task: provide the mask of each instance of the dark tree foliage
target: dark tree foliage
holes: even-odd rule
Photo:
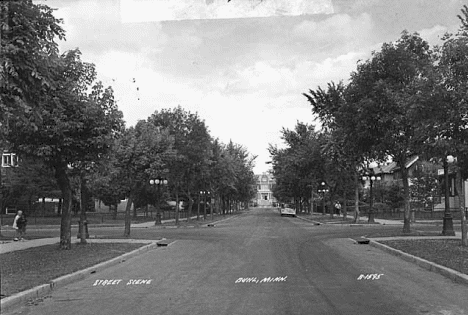
[[[100,83],[94,83],[96,76],[94,65],[81,61],[79,50],[74,50],[65,53],[58,57],[53,57],[52,78],[58,87],[54,90],[45,89],[36,95],[36,103],[40,104],[40,110],[41,122],[36,122],[34,113],[30,112],[22,117],[10,117],[10,129],[6,139],[11,143],[13,150],[19,154],[35,156],[54,169],[58,185],[62,192],[64,201],[62,214],[61,237],[61,247],[65,249],[70,248],[71,230],[71,210],[72,194],[69,176],[70,168],[83,168],[91,165],[98,160],[110,150],[114,137],[118,136],[123,127],[122,115],[114,101],[112,89],[103,89]],[[90,86],[92,92],[87,94]]]
[[[64,39],[65,33],[60,25],[62,21],[54,17],[52,9],[46,5],[34,4],[32,0],[22,1],[0,1],[0,8],[0,93],[2,97],[0,103],[0,121],[6,125],[9,117],[24,118],[34,128],[36,123],[42,119],[41,104],[36,101],[38,96],[46,89],[53,90],[57,88],[59,83],[54,78],[54,68],[53,64],[58,54],[58,46],[55,39]]]

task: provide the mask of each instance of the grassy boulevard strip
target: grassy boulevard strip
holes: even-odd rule
[[[395,250],[391,253],[399,255],[399,251],[407,254],[456,271],[467,276],[467,285],[468,283],[468,248],[461,246],[461,240],[457,237],[451,238],[441,237],[439,232],[427,232],[414,231],[410,234],[404,234],[400,231],[391,231],[368,235],[366,237],[378,243]],[[352,224],[353,220],[351,217],[345,218],[338,216],[331,218],[327,215],[318,215],[316,214],[310,217],[311,221],[322,224]],[[367,225],[367,222],[361,220],[358,225]],[[435,268],[428,268],[432,270]]]
[[[442,239],[424,238],[403,239],[376,239],[377,242],[397,250],[423,259],[454,270],[466,275],[468,275],[468,248],[461,246],[459,239]]]
[[[70,274],[109,260],[130,252],[146,245],[145,243],[90,243],[84,246],[77,245],[66,251],[59,250],[57,244],[29,248],[17,251],[8,252],[0,255],[2,280],[1,281],[2,299],[12,295],[50,282],[62,276]]]

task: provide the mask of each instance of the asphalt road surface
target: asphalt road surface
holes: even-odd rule
[[[349,238],[367,234],[366,229],[386,227],[352,227],[325,225],[316,226],[311,223],[297,218],[283,217],[274,209],[255,209],[217,224],[212,228],[172,229],[150,228],[138,232],[131,231],[139,237],[167,237],[172,243],[168,246],[155,249],[75,283],[59,289],[37,305],[22,307],[8,314],[169,314],[214,314],[360,314],[446,314],[455,315],[468,314],[468,287],[453,282],[438,274],[430,272],[370,246],[356,244]]]

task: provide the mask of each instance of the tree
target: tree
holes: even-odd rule
[[[15,120],[24,119],[23,123],[28,123],[32,129],[42,119],[42,104],[36,102],[37,97],[45,87],[53,90],[59,87],[54,74],[52,64],[58,55],[58,46],[54,39],[65,39],[65,33],[61,26],[62,20],[53,17],[53,9],[45,5],[39,4],[34,4],[32,0],[24,0],[22,1],[0,1],[0,93],[2,97],[0,103],[0,121],[4,124],[8,124],[9,117],[15,117]]]
[[[53,171],[38,158],[22,157],[18,162],[18,166],[6,169],[5,175],[3,179],[3,195],[4,197],[1,209],[4,209],[8,205],[14,205],[20,203],[27,203],[28,207],[24,213],[31,216],[31,213],[33,202],[39,198],[48,197],[53,197],[58,189],[57,185],[53,177]]]
[[[7,139],[12,144],[12,148],[16,153],[38,157],[54,169],[56,179],[64,200],[62,212],[60,248],[69,249],[71,245],[71,215],[72,193],[69,174],[71,168],[92,164],[109,151],[114,138],[118,135],[123,126],[122,115],[113,100],[112,89],[101,90],[100,82],[93,85],[96,76],[95,65],[81,61],[79,50],[73,50],[62,54],[59,58],[51,57],[51,72],[57,88],[53,90],[45,87],[36,97],[36,101],[39,105],[41,118],[40,122],[36,122],[35,114],[31,112],[21,117],[10,117],[10,131],[7,135]],[[87,93],[92,86],[91,95]]]
[[[122,190],[127,199],[127,203],[125,213],[125,225],[124,236],[129,237],[130,235],[131,216],[130,211],[133,203],[138,194],[145,190],[149,185],[149,180],[167,173],[167,169],[168,161],[172,159],[175,153],[172,151],[173,141],[173,137],[169,135],[169,130],[158,128],[148,121],[140,120],[135,127],[131,127],[125,130],[122,137],[118,138],[114,148],[112,166],[116,173],[111,178]]]
[[[273,191],[275,197],[281,201],[290,201],[292,198],[296,204],[296,210],[301,210],[303,205],[310,199],[311,193],[316,187],[315,185],[318,180],[323,180],[325,175],[325,162],[322,155],[323,135],[316,133],[313,125],[297,122],[294,130],[282,129],[282,138],[286,144],[286,148],[280,149],[275,146],[269,145],[269,152],[272,158],[273,169],[272,173],[276,180],[276,185]]]
[[[112,163],[113,162],[109,161],[108,167],[103,166],[103,169],[98,170],[92,173],[90,177],[89,183],[89,187],[92,193],[92,196],[101,201],[107,206],[109,207],[109,211],[113,210],[113,216],[115,220],[117,216],[117,208],[123,198],[122,198],[125,194],[122,184],[118,182],[117,178],[117,174],[116,170],[112,169]]]
[[[235,190],[236,180],[236,170],[233,162],[233,158],[227,150],[226,145],[220,142],[218,138],[212,142],[211,151],[212,154],[210,159],[211,161],[210,167],[205,169],[205,178],[209,178],[210,188],[213,193],[216,204],[222,208],[222,213],[225,214],[226,210],[226,201],[230,193]]]
[[[233,186],[227,191],[226,198],[234,204],[234,207],[237,211],[240,202],[247,203],[255,196],[256,192],[253,188],[256,182],[253,170],[255,157],[250,157],[248,152],[242,145],[236,144],[230,141],[226,147],[226,152],[232,160],[231,165],[233,166],[234,176]]]
[[[324,146],[324,152],[328,157],[328,167],[331,171],[336,170],[339,172],[335,175],[342,176],[341,180],[337,178],[332,181],[340,183],[343,182],[343,199],[345,200],[343,210],[346,216],[347,209],[346,194],[351,180],[354,182],[355,200],[355,210],[354,214],[355,222],[359,220],[359,188],[361,184],[359,177],[359,170],[363,168],[364,161],[368,160],[371,151],[370,142],[365,131],[355,130],[355,120],[357,108],[348,101],[347,87],[341,82],[337,84],[332,82],[327,85],[326,91],[320,87],[315,90],[309,90],[309,94],[303,93],[311,105],[313,113],[317,115],[317,119],[320,120],[323,130],[328,134],[326,143]],[[348,132],[353,129],[353,133]]]
[[[54,87],[54,83],[49,70],[49,56],[58,54],[58,46],[54,39],[64,39],[65,32],[59,25],[62,21],[53,16],[52,9],[44,5],[37,5],[31,0],[23,1],[0,1],[0,140],[0,154],[9,146],[5,138],[10,126],[9,118],[21,119],[32,112],[34,120],[27,119],[34,127],[36,122],[40,117],[41,112],[35,99],[44,86]],[[0,204],[3,204],[2,195],[0,191]],[[0,173],[0,186],[2,181]]]
[[[340,139],[340,130],[336,129],[330,133],[324,133],[324,143],[322,147],[322,153],[324,162],[324,178],[329,186],[330,194],[330,199],[338,201],[342,200],[343,206],[342,211],[346,219],[347,214],[347,200],[348,192],[355,190],[357,191],[359,187],[356,183],[355,178],[357,174],[357,159],[352,155],[345,152],[346,145],[342,146],[342,142]],[[355,222],[359,217],[359,210],[355,212]],[[333,211],[329,211],[332,218],[333,218]]]
[[[199,186],[200,180],[206,188],[206,179],[202,177],[202,170],[207,165],[210,154],[211,138],[204,121],[198,115],[184,110],[181,106],[171,109],[165,109],[156,112],[147,120],[156,127],[167,129],[169,133],[174,140],[174,145],[175,155],[167,163],[169,171],[168,176],[169,184],[175,194],[176,200],[176,225],[179,221],[179,193],[184,194],[187,199],[189,208],[189,217],[191,212],[194,201],[194,194]]]
[[[417,114],[420,104],[414,100],[419,91],[419,83],[426,79],[428,69],[432,67],[433,57],[428,44],[416,33],[412,34],[404,31],[400,39],[393,43],[385,43],[380,52],[374,52],[371,59],[359,64],[356,71],[351,75],[351,81],[348,87],[348,101],[357,107],[353,121],[355,126],[347,132],[360,139],[368,141],[371,145],[373,158],[382,160],[390,156],[401,169],[405,200],[405,210],[403,232],[410,233],[410,205],[408,175],[408,171],[405,165],[408,158],[420,152],[420,146],[418,134],[421,130],[417,123],[419,119]]]
[[[436,167],[428,164],[420,164],[416,166],[410,179],[412,184],[410,187],[410,193],[412,201],[417,203],[420,207],[424,208],[428,203],[432,203],[432,199],[437,193],[439,189],[438,177]]]
[[[460,205],[462,236],[462,245],[468,246],[466,219],[462,185],[464,180],[468,178],[468,172],[466,167],[468,159],[468,97],[467,93],[468,87],[468,7],[464,6],[462,10],[460,30],[455,34],[445,34],[442,46],[435,48],[435,57],[434,66],[427,79],[421,83],[422,94],[417,95],[417,100],[425,106],[418,112],[420,126],[427,131],[420,136],[426,150],[443,160],[445,172],[448,172],[447,161],[447,156],[451,155],[457,157],[456,170],[456,188],[460,195]]]

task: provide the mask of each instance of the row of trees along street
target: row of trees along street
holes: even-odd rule
[[[125,127],[122,113],[118,108],[112,88],[103,86],[98,80],[94,64],[82,61],[79,49],[60,53],[56,40],[65,39],[65,32],[61,26],[62,20],[55,18],[51,7],[26,0],[1,2],[0,101],[1,134],[0,151],[16,152],[20,157],[19,172],[27,166],[37,171],[29,174],[29,178],[39,174],[42,179],[41,184],[29,182],[31,195],[37,194],[46,187],[57,187],[63,200],[61,214],[60,248],[69,249],[71,245],[71,211],[73,195],[79,192],[81,199],[81,220],[85,220],[87,199],[92,195],[110,206],[115,205],[123,198],[127,198],[124,236],[130,236],[131,205],[155,204],[165,198],[187,200],[189,215],[200,190],[210,191],[222,211],[230,210],[232,205],[248,202],[255,194],[253,167],[254,159],[243,146],[233,143],[224,144],[211,136],[203,120],[196,114],[185,111],[182,107],[158,110],[146,120],[140,120],[135,126]],[[149,183],[152,178],[165,178],[169,186],[157,197]],[[82,242],[86,242],[82,224],[80,233]],[[2,187],[2,196],[6,197],[8,188]],[[49,181],[51,176],[55,178],[54,182]],[[2,211],[5,203],[1,199]]]
[[[403,32],[400,38],[393,42],[383,44],[380,51],[374,51],[368,60],[358,62],[357,69],[351,73],[348,83],[329,83],[325,89],[319,87],[304,94],[311,106],[313,113],[322,127],[316,132],[314,126],[298,122],[294,130],[283,129],[283,138],[287,148],[269,147],[277,185],[274,192],[278,199],[295,198],[296,202],[309,199],[312,191],[316,191],[318,182],[324,180],[328,183],[332,195],[348,200],[348,195],[355,195],[355,213],[359,214],[359,190],[361,175],[371,162],[384,162],[391,158],[400,170],[403,189],[404,219],[403,233],[411,232],[410,188],[406,164],[409,159],[417,155],[426,160],[442,161],[448,174],[447,156],[455,156],[456,188],[460,197],[460,210],[463,245],[468,247],[465,208],[462,184],[468,176],[468,7],[464,5],[458,17],[461,23],[457,34],[446,34],[442,39],[442,45],[432,47],[416,33]]]

